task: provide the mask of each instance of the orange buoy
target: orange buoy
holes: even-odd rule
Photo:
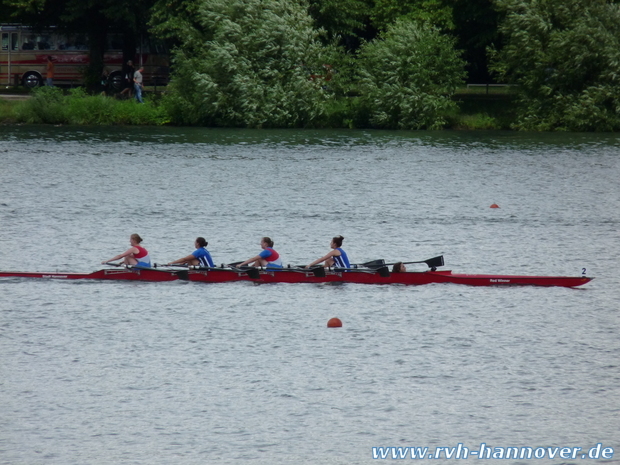
[[[501,208],[496,204],[495,203],[491,205],[490,208]]]
[[[329,328],[343,327],[342,326],[342,321],[338,318],[332,318],[328,321],[327,326]]]

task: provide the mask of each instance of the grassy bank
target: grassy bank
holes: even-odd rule
[[[56,87],[52,88],[45,87],[35,90],[28,99],[17,101],[8,101],[0,99],[0,122],[7,123],[38,124],[104,125],[160,125],[169,123],[169,119],[165,110],[154,102],[146,99],[144,104],[139,104],[133,100],[121,100],[103,95],[87,95],[82,88],[77,88],[66,91]]]
[[[507,94],[489,94],[489,95],[477,93],[469,94],[456,94],[454,98],[457,102],[459,106],[459,113],[450,118],[449,125],[451,129],[510,129],[515,118],[514,103],[514,96]]]
[[[68,90],[44,87],[32,92],[28,98],[23,100],[7,100],[0,98],[0,124],[59,124],[82,125],[162,125],[170,123],[170,118],[165,109],[160,103],[159,95],[152,92],[145,92],[145,104],[138,104],[134,99],[120,100],[112,96],[99,95],[89,96],[80,88]],[[488,92],[483,88],[468,89],[463,87],[454,97],[459,109],[454,114],[448,115],[446,129],[468,130],[501,129],[509,129],[514,118],[513,97],[506,89],[492,89]],[[333,115],[323,122],[325,127],[357,127],[355,117],[350,115],[351,109],[346,99],[339,101],[338,108],[332,111]]]
[[[15,109],[19,102],[14,100],[5,100],[0,98],[0,123],[16,123],[15,116],[14,118],[15,113]]]

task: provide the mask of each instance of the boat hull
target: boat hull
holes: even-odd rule
[[[234,277],[230,271],[223,270],[195,272],[189,271],[189,281],[211,282],[210,283],[233,281],[249,281],[259,283],[332,283],[423,285],[437,283],[448,283],[475,286],[533,286],[556,287],[578,287],[589,282],[594,278],[584,277],[538,276],[486,275],[454,274],[450,271],[437,271],[393,273],[386,277],[381,276],[375,272],[358,271],[348,272],[327,272],[325,277],[314,276],[312,272],[274,271],[261,271],[258,279],[252,279],[247,276]]]
[[[32,272],[20,272],[0,271],[0,277],[36,278],[62,280],[76,280],[80,279],[163,282],[181,280],[209,283],[240,282],[251,282],[260,284],[275,283],[343,283],[421,285],[437,283],[447,283],[474,286],[515,286],[578,287],[589,282],[594,278],[584,277],[493,275],[469,274],[454,274],[450,271],[436,271],[392,273],[388,276],[380,276],[377,272],[364,270],[341,272],[328,271],[324,276],[316,276],[310,271],[294,271],[286,269],[277,271],[261,270],[258,276],[255,280],[242,271],[226,269],[198,270],[181,271],[157,269],[107,269],[88,273]]]
[[[140,281],[160,282],[173,281],[179,279],[178,272],[149,269],[108,269],[100,270],[90,273],[74,273],[52,272],[8,272],[0,271],[0,277],[9,277],[36,278],[58,280],[78,280],[85,279],[89,280]]]
[[[429,272],[435,275],[434,282],[441,283],[448,283],[475,286],[532,286],[555,287],[577,287],[585,284],[594,279],[583,276],[579,277],[548,276],[532,276],[502,275],[486,275],[454,274],[450,273],[444,274]]]

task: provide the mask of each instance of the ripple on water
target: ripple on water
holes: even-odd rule
[[[2,358],[2,454],[6,463],[153,463],[366,463],[374,446],[516,445],[520,446],[613,444],[617,423],[619,341],[617,337],[618,265],[613,251],[619,249],[618,137],[610,135],[539,135],[508,133],[406,133],[359,131],[256,131],[188,129],[0,128],[0,269],[94,271],[101,261],[127,248],[129,234],[139,232],[156,263],[188,255],[197,236],[205,236],[217,264],[256,256],[261,236],[272,236],[285,263],[307,263],[327,253],[331,237],[341,233],[352,262],[422,260],[444,254],[448,270],[475,273],[578,275],[584,269],[597,279],[582,289],[507,288],[471,288],[448,285],[400,286],[75,282],[0,279],[0,354]],[[343,328],[325,327],[332,316],[343,320]]]

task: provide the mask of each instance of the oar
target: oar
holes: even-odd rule
[[[404,264],[409,264],[426,263],[429,268],[434,268],[444,266],[444,260],[443,256],[438,256],[433,258],[421,261],[401,262]],[[395,264],[399,262],[391,263],[386,263],[381,259],[379,260],[375,260],[360,264],[363,266],[369,267],[369,268],[381,266],[390,266]]]
[[[178,277],[180,280],[189,281],[189,271],[185,270],[169,270],[157,269],[157,264],[153,264],[153,267],[130,266],[131,269],[148,270],[159,272],[172,274]]]
[[[377,259],[379,260],[375,260],[368,262],[360,264],[359,265],[371,268],[376,267],[381,267],[386,265],[385,262],[385,260],[381,259]]]
[[[306,273],[311,272],[316,277],[326,277],[325,268],[321,265],[317,265],[307,268],[302,265],[300,266],[294,266],[288,265],[288,267],[281,270],[282,271],[289,271],[301,273]]]
[[[237,272],[242,272],[252,279],[260,279],[260,272],[258,268],[248,266],[238,267],[237,265],[243,262],[239,261],[241,262],[235,262],[227,265],[229,268]]]
[[[434,268],[442,266],[444,266],[444,260],[443,255],[426,260],[422,261],[403,262],[403,264],[405,264],[426,263],[429,268]],[[393,263],[389,265],[393,265],[396,263]]]
[[[226,269],[225,269],[223,264],[221,268],[213,266],[214,267],[208,266],[198,265],[176,264],[168,264],[166,265],[162,265],[160,266],[177,267],[184,268],[190,270],[221,270],[230,271]]]
[[[167,266],[188,268],[189,270],[204,271],[220,271],[240,273],[242,272],[247,274],[254,279],[259,279],[259,275],[260,269],[253,267],[247,267],[245,266],[240,268],[236,265],[243,262],[236,262],[228,265],[222,264],[221,267],[212,266],[201,266],[203,265],[190,266],[182,264],[177,264],[165,265]]]
[[[222,271],[240,273],[244,273],[248,275],[251,279],[260,279],[260,270],[256,268],[252,267],[243,267],[239,268],[233,264],[226,265],[222,264],[222,267],[198,266],[190,266],[178,264],[169,265],[167,266],[172,266],[188,268],[191,270],[202,271]],[[189,276],[189,272],[187,272]]]
[[[157,269],[155,263],[153,267],[145,267],[129,265],[120,264],[111,262],[104,263],[107,265],[119,267],[124,267],[128,269],[145,270],[149,270],[157,272],[172,274],[176,276],[181,280],[189,281],[189,272],[185,271],[167,270]]]
[[[333,271],[337,272],[344,271],[350,272],[369,273],[376,273],[380,275],[378,276],[385,277],[390,277],[390,272],[388,266],[383,266],[377,267],[370,268],[366,270],[358,268],[333,268]]]

